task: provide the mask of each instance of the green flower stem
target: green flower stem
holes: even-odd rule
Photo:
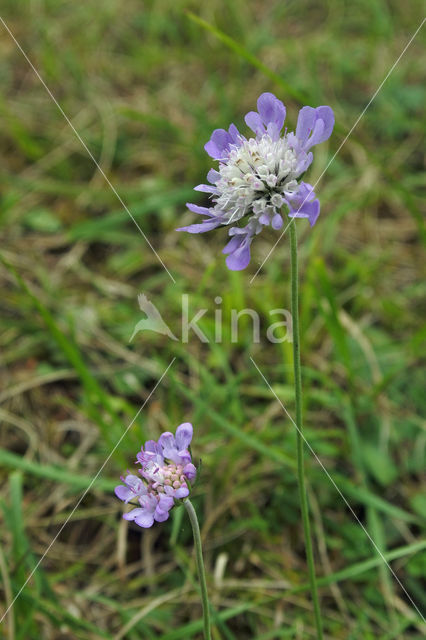
[[[305,484],[304,461],[304,447],[302,413],[302,387],[300,353],[300,343],[298,297],[298,267],[296,224],[294,219],[289,225],[291,252],[291,306],[293,329],[293,345],[294,367],[296,412],[297,438],[297,456],[298,478],[302,518],[304,531],[306,555],[308,565],[310,585],[314,609],[318,640],[323,640],[322,621],[317,588],[309,516],[309,508]]]
[[[193,533],[196,555],[197,566],[201,591],[202,605],[203,609],[204,631],[204,636],[205,640],[211,640],[211,636],[210,615],[206,579],[203,557],[200,530],[195,509],[188,498],[183,501],[191,523]]]

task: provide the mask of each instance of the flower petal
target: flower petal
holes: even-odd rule
[[[245,121],[248,127],[259,137],[263,136],[267,132],[273,140],[278,140],[281,130],[283,126],[286,114],[286,109],[282,102],[271,93],[262,93],[257,102],[258,113],[253,111],[246,114]]]
[[[316,111],[320,119],[324,121],[323,141],[327,140],[330,136],[333,130],[335,121],[334,113],[331,107],[325,105],[323,106],[317,107]]]
[[[298,191],[287,198],[290,210],[289,215],[290,218],[308,218],[311,226],[314,226],[320,212],[320,204],[318,199],[316,199],[313,187],[309,184],[301,181]]]
[[[233,236],[230,241],[226,244],[222,251],[222,253],[227,254],[233,253],[236,249],[238,249],[241,243],[241,238],[237,235],[232,234]],[[236,228],[232,228],[229,233],[231,234]]]
[[[157,454],[161,453],[161,449],[159,447],[157,442],[153,440],[150,440],[146,442],[144,448],[146,453],[147,452],[152,452]],[[143,447],[142,450],[143,452]]]
[[[189,494],[189,489],[186,487],[182,487],[175,490],[175,494],[174,494],[176,499],[181,499],[187,497]]]
[[[308,218],[310,223],[311,228],[315,224],[318,218],[320,211],[320,203],[318,199],[317,199],[312,202],[306,202],[301,209],[289,213],[289,218]]]
[[[295,171],[295,176],[298,177],[308,169],[313,160],[313,155],[311,151],[307,153],[300,149],[298,156],[298,164]]]
[[[157,510],[154,515],[155,520],[158,522],[162,522],[166,521],[169,517],[169,511],[165,511]]]
[[[170,432],[166,432],[161,435],[159,439],[159,443],[162,447],[163,453],[163,457],[174,462],[177,464],[181,463],[181,458],[176,444],[174,435]]]
[[[175,439],[174,435],[170,432],[163,432],[159,438],[158,443],[162,449],[163,453],[165,449],[175,448]]]
[[[174,501],[173,497],[162,495],[159,500],[158,505],[154,513],[168,511],[174,506]]]
[[[273,216],[272,220],[271,225],[274,230],[279,230],[283,225],[283,221],[282,216],[278,213],[277,213]]]
[[[210,140],[205,144],[204,148],[209,155],[214,159],[219,160],[226,158],[229,152],[229,147],[233,141],[231,136],[226,130],[222,129],[217,129],[213,131]]]
[[[149,511],[141,510],[143,512],[135,518],[134,519],[135,524],[144,528],[150,528],[154,523],[154,515],[153,513]]]
[[[207,175],[207,180],[212,184],[216,184],[217,182],[220,178],[221,177],[219,172],[213,169],[210,169]]]
[[[329,106],[322,106],[315,108],[306,106],[301,109],[299,113],[296,131],[296,136],[303,150],[308,151],[312,146],[323,142],[329,138],[334,126],[334,114],[332,110]]]
[[[176,432],[175,440],[178,450],[186,450],[190,444],[193,436],[193,428],[191,423],[187,422],[183,423],[177,427]]]
[[[262,93],[258,100],[257,105],[259,114],[263,122],[267,127],[268,132],[272,139],[278,139],[280,133],[284,123],[286,115],[286,110],[284,105],[273,93]]]
[[[200,184],[194,187],[195,191],[207,193],[217,193],[217,187],[216,187],[212,185]]]
[[[133,498],[135,497],[135,493],[130,489],[127,487],[123,485],[118,485],[114,490],[116,496],[121,500],[127,503],[129,501]]]
[[[296,130],[296,137],[303,145],[306,141],[310,132],[313,129],[315,121],[315,109],[309,106],[304,106],[299,112]]]
[[[241,246],[228,255],[226,261],[227,267],[231,270],[235,271],[239,271],[245,269],[248,265],[250,261],[250,250],[251,238],[250,241],[244,241]]]
[[[154,516],[155,520],[159,522],[163,522],[167,520],[169,516],[169,511],[173,508],[174,504],[174,498],[168,496],[162,495],[159,500],[158,504],[155,510]]]
[[[196,477],[197,472],[196,468],[193,463],[190,463],[186,464],[183,470],[183,473],[190,482],[194,480]]]
[[[320,119],[316,119],[311,135],[310,135],[304,149],[309,148],[323,141],[324,126],[324,122]]]
[[[228,132],[233,144],[236,145],[241,146],[242,143],[244,139],[239,132],[236,126],[232,123],[229,128]]]
[[[198,214],[203,215],[211,216],[215,214],[212,214],[209,208],[201,206],[191,203],[186,203],[187,208],[191,211]]]
[[[252,111],[247,113],[245,117],[245,121],[247,125],[257,136],[261,137],[265,133],[265,129],[264,125],[260,116],[257,112]]]
[[[141,515],[145,512],[145,509],[141,508],[136,508],[128,512],[123,514],[123,519],[128,520],[126,521],[131,521],[135,520],[135,518]]]
[[[176,231],[183,231],[194,234],[206,232],[216,228],[221,224],[221,220],[207,220],[199,224],[194,224],[176,229]]]
[[[146,494],[147,492],[146,487],[144,483],[140,477],[130,474],[124,478],[124,485],[120,485],[115,488],[115,495],[120,499],[127,503],[130,500]]]

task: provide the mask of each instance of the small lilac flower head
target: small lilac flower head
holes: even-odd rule
[[[189,448],[194,430],[190,423],[183,423],[177,428],[175,436],[169,432],[163,433],[157,442],[151,440],[146,442],[137,455],[136,464],[140,464],[139,476],[131,474],[121,478],[124,483],[115,487],[115,493],[118,498],[126,503],[131,502],[137,505],[135,509],[122,515],[124,519],[133,521],[138,525],[145,528],[151,527],[155,521],[162,522],[168,519],[169,513],[176,501],[188,497],[190,490],[190,484],[196,479],[196,469],[192,462]]]
[[[282,102],[271,93],[263,93],[257,101],[257,111],[251,111],[245,117],[246,124],[254,132],[254,137],[245,138],[232,123],[228,130],[218,129],[213,132],[211,138],[204,148],[211,157],[219,162],[218,170],[211,169],[206,177],[209,184],[200,184],[194,189],[208,194],[212,204],[208,207],[187,203],[188,208],[194,213],[205,216],[200,223],[177,229],[191,233],[200,233],[228,225],[230,240],[222,252],[227,254],[226,263],[230,270],[242,270],[250,263],[250,247],[255,236],[268,226],[277,231],[283,226],[282,207],[287,206],[289,218],[308,218],[311,226],[315,225],[320,209],[320,204],[311,185],[302,181],[302,176],[313,161],[312,147],[328,139],[334,127],[334,117],[332,109],[328,106],[313,107],[305,106],[300,110],[295,132],[282,131],[286,115],[286,109]]]

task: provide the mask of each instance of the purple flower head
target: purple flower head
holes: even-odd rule
[[[115,487],[115,493],[118,498],[126,503],[132,502],[137,508],[124,514],[123,519],[134,521],[138,525],[145,528],[151,527],[155,521],[162,522],[168,519],[170,509],[174,506],[175,502],[188,496],[190,491],[190,483],[196,479],[196,469],[192,462],[189,447],[193,434],[193,426],[189,423],[183,423],[177,428],[175,436],[169,432],[163,433],[157,442],[151,440],[146,442],[137,455],[136,463],[142,465],[138,469],[140,476],[129,474],[121,478],[124,483]]]
[[[302,175],[309,167],[314,157],[310,148],[330,138],[334,124],[333,110],[328,105],[315,108],[305,106],[300,110],[295,132],[282,131],[287,111],[282,102],[271,93],[263,93],[257,101],[257,112],[251,111],[245,116],[245,122],[256,136],[246,139],[232,123],[228,130],[220,129],[215,130],[205,148],[208,154],[219,163],[218,170],[211,169],[207,176],[208,184],[198,185],[195,190],[208,194],[211,206],[205,207],[188,203],[188,207],[192,212],[205,216],[202,222],[177,229],[193,233],[201,233],[223,226],[228,226],[231,239],[222,252],[227,255],[226,264],[230,270],[241,270],[246,268],[250,261],[250,249],[253,238],[267,226],[278,231],[283,225],[283,205],[287,206],[289,218],[308,218],[312,227],[318,218],[320,206],[311,186],[301,180]]]

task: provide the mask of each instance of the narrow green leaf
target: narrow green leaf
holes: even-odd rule
[[[0,465],[14,469],[18,469],[36,476],[71,486],[77,489],[86,489],[92,481],[91,477],[83,475],[79,472],[74,473],[66,470],[62,467],[57,467],[53,465],[48,465],[29,460],[6,450],[0,448]],[[93,488],[107,492],[111,492],[117,484],[116,480],[99,477],[93,485]]]

